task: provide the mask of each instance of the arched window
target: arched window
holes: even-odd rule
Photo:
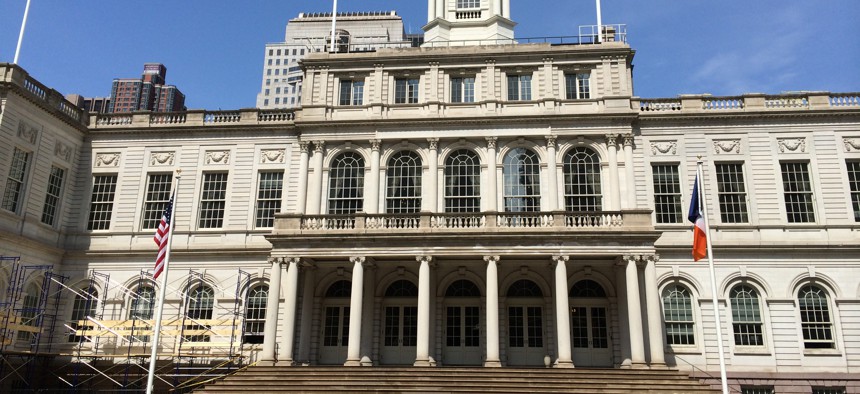
[[[260,284],[252,288],[248,291],[245,311],[245,326],[243,342],[249,344],[259,344],[263,343],[264,335],[264,328],[266,316],[266,312],[269,286],[264,284]]]
[[[76,331],[82,330],[93,329],[92,325],[86,323],[88,317],[94,317],[98,306],[98,294],[97,290],[91,287],[87,287],[78,290],[74,296],[71,317],[69,326]],[[91,340],[85,335],[75,335],[78,333],[71,333],[68,338],[69,342],[79,342],[84,341],[88,342]]]
[[[457,280],[452,283],[447,288],[445,296],[448,297],[480,297],[480,291],[477,285],[475,285],[472,281],[463,279],[461,280]]]
[[[385,297],[418,297],[418,289],[416,285],[411,282],[407,280],[397,280],[390,285],[386,290]]]
[[[742,284],[734,287],[730,293],[730,299],[732,314],[732,324],[734,335],[735,346],[764,346],[761,312],[759,298],[755,289],[748,285]]]
[[[146,285],[138,287],[130,303],[129,314],[129,319],[133,320],[137,319],[144,320],[152,319],[154,314],[155,290],[152,286]],[[133,332],[130,340],[133,342],[148,342],[151,338],[147,335],[137,335]],[[150,328],[144,325],[136,324],[134,330],[145,330]]]
[[[540,211],[540,165],[538,156],[531,150],[524,148],[514,148],[505,156],[503,165],[505,212],[533,212]]]
[[[325,294],[325,297],[332,298],[347,298],[351,297],[351,282],[346,280],[340,280],[330,285]]]
[[[813,284],[809,284],[802,287],[798,294],[798,302],[800,313],[804,344],[804,348],[809,349],[835,348],[835,344],[832,329],[833,324],[829,308],[829,304],[827,292],[819,286]]]
[[[539,286],[534,282],[530,280],[525,279],[517,280],[517,281],[510,285],[507,292],[507,297],[542,297],[543,295],[541,290]]]
[[[206,285],[200,285],[193,289],[188,295],[186,317],[196,321],[212,319],[214,306],[214,292],[212,288]],[[193,334],[184,336],[184,341],[195,342],[209,342],[210,336],[206,334]],[[192,321],[185,325],[185,329],[194,331],[209,330],[210,325],[197,323]]]
[[[388,161],[387,176],[386,212],[391,214],[406,213],[418,213],[421,209],[421,186],[422,164],[420,157],[414,152],[410,151],[403,151],[395,154]]]
[[[680,285],[669,285],[662,291],[664,319],[667,344],[674,345],[695,345],[694,325],[692,299],[689,290]]]
[[[595,281],[586,279],[587,280],[581,280],[575,283],[571,288],[569,293],[569,297],[580,298],[607,298],[606,293],[603,287]]]
[[[597,153],[587,147],[577,147],[568,151],[564,157],[563,167],[565,187],[565,207],[567,211],[600,211],[602,207],[600,161]]]
[[[464,212],[480,212],[480,161],[476,153],[467,149],[459,149],[448,156],[445,163],[445,212],[457,213]],[[489,176],[494,176],[492,169]]]
[[[34,284],[30,284],[24,293],[20,315],[21,319],[21,324],[27,326],[36,326],[37,324],[39,297],[39,288]],[[18,331],[18,339],[22,341],[33,341],[33,334],[26,331]]]
[[[345,152],[334,159],[330,169],[330,178],[328,212],[330,214],[349,215],[362,210],[363,206],[364,161],[361,155],[355,152]]]

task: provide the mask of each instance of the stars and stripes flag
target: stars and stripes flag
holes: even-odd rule
[[[172,195],[164,211],[159,225],[153,239],[158,246],[158,252],[154,271],[153,278],[157,279],[164,269],[166,258],[168,245],[168,241],[170,234],[174,200],[174,195]]]
[[[707,235],[706,226],[702,211],[699,189],[699,176],[697,174],[693,189],[690,206],[688,214],[688,220],[694,224],[693,235],[693,240],[692,255],[695,262],[707,256]]]

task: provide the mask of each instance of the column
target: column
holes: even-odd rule
[[[610,187],[610,200],[611,206],[607,209],[612,210],[620,210],[620,184],[618,174],[617,149],[617,134],[606,134],[606,141],[608,154]]]
[[[491,1],[492,7],[492,15],[490,16],[497,15],[502,16],[502,0],[493,0]]]
[[[293,365],[293,358],[296,310],[297,302],[298,271],[299,258],[286,258],[287,279],[284,287],[285,291],[284,320],[282,326],[284,332],[281,358],[284,364],[289,365]]]
[[[413,366],[430,366],[429,355],[430,312],[430,297],[431,293],[430,284],[430,263],[432,260],[432,256],[417,256],[416,261],[420,263],[419,270],[419,284],[417,330],[416,359]]]
[[[508,19],[510,19],[510,0],[502,0],[503,2],[503,16]]]
[[[315,279],[315,273],[316,267],[311,263],[305,261],[302,267],[303,279],[303,292],[302,297],[300,335],[299,345],[298,360],[302,363],[310,364],[310,345],[311,347],[314,292],[316,286]]]
[[[487,187],[486,204],[488,212],[497,212],[497,198],[496,157],[496,149],[497,137],[486,137],[487,145]]]
[[[269,287],[266,309],[266,318],[264,326],[264,339],[263,348],[260,357],[261,363],[272,365],[276,362],[277,327],[281,281],[281,265],[284,259],[273,257],[268,260],[272,265],[270,274]]]
[[[487,347],[484,367],[501,367],[499,345],[499,326],[500,322],[498,313],[499,309],[498,296],[498,275],[497,268],[500,258],[499,256],[484,256],[484,261],[487,261],[486,284],[487,287],[486,292]]]
[[[635,180],[633,158],[633,150],[634,138],[633,134],[624,134],[623,139],[625,164],[626,178],[626,182],[631,189],[627,191],[627,209],[637,209],[636,198],[637,194],[635,188],[636,183]]]
[[[373,351],[373,325],[374,321],[373,317],[374,309],[374,294],[376,265],[369,259],[363,264],[364,270],[364,280],[363,285],[364,289],[363,304],[362,333],[363,333],[360,346],[361,362],[361,366],[372,366],[372,362],[371,358]]]
[[[568,292],[568,285],[566,264],[570,256],[556,255],[551,257],[555,265],[555,296],[558,351],[557,368],[573,368],[571,345],[570,318],[570,312]]]
[[[429,138],[427,140],[429,144],[428,167],[428,180],[426,200],[425,208],[426,206],[430,212],[438,212],[437,200],[438,194],[438,138]]]
[[[445,8],[445,6],[446,0],[435,0],[436,6],[436,17],[439,18],[446,19]]]
[[[314,141],[314,146],[313,163],[314,173],[313,182],[310,183],[308,189],[308,200],[307,213],[311,215],[316,215],[320,213],[321,201],[321,194],[323,187],[323,154],[325,143],[324,141]]]
[[[427,18],[428,23],[436,18],[436,4],[437,0],[429,0],[428,5],[428,20]]]
[[[360,354],[363,296],[363,283],[364,269],[363,265],[366,260],[364,256],[350,257],[350,259],[353,264],[352,283],[351,292],[349,322],[349,329],[347,353],[347,359],[344,366],[360,366]]]
[[[638,271],[637,264],[638,256],[624,256],[626,262],[625,275],[627,302],[630,336],[631,359],[633,367],[643,366],[645,362],[644,353],[644,340],[641,313],[641,306],[639,294]]]
[[[555,211],[561,209],[558,205],[558,191],[557,176],[556,153],[556,136],[546,136],[547,146],[547,169],[549,194],[548,202],[550,211]]]
[[[619,329],[621,336],[621,368],[631,368],[630,342],[629,323],[626,292],[626,263],[620,260],[615,266],[617,295],[617,302],[619,321]]]
[[[657,255],[650,255],[645,258],[644,278],[645,282],[646,308],[648,324],[650,355],[650,364],[652,367],[657,366],[665,366],[664,349],[660,311],[660,301],[657,284],[656,265]]]
[[[307,198],[308,182],[308,160],[309,162],[308,147],[309,143],[305,141],[299,141],[300,155],[300,165],[298,173],[299,177],[298,193],[296,213],[301,214],[305,214]]]
[[[379,201],[379,190],[380,168],[380,148],[381,140],[375,139],[370,141],[371,147],[370,168],[370,172],[368,177],[367,194],[365,198],[364,209],[365,213],[373,214],[378,213]]]

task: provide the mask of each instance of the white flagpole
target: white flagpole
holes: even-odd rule
[[[337,4],[337,0],[334,0],[333,3],[332,21],[331,34],[331,41],[330,52],[334,53],[335,52],[336,44],[336,38],[335,34],[336,30],[336,22]]]
[[[602,24],[601,5],[600,0],[594,0],[596,1],[597,23],[597,31],[598,29],[597,35],[598,43],[602,43],[603,42],[602,35]]]
[[[174,214],[177,206],[179,182],[181,178],[180,173],[178,169],[176,179],[173,189],[173,205],[170,215],[170,223],[163,270],[161,274],[162,278],[160,295],[156,313],[156,317],[148,374],[146,394],[153,394],[154,379],[157,355],[157,350],[160,339],[160,335],[164,303],[167,291],[168,283],[168,271],[172,246],[172,241],[176,218]]]
[[[23,19],[20,31],[13,63],[17,65],[19,57],[21,47],[26,24],[31,1],[27,0]]]
[[[721,380],[722,390],[723,394],[729,394],[728,387],[726,369],[721,323],[718,300],[715,270],[712,254],[711,233],[710,233],[705,194],[703,176],[702,162],[700,158],[697,164],[697,175],[701,214],[704,220],[708,261],[709,265],[712,296],[713,310],[716,328]]]

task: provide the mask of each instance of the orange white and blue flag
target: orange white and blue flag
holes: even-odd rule
[[[699,180],[697,174],[692,194],[690,207],[688,214],[688,220],[694,224],[693,233],[693,242],[692,255],[695,262],[707,256],[707,234],[705,222],[702,211],[699,190]]]

